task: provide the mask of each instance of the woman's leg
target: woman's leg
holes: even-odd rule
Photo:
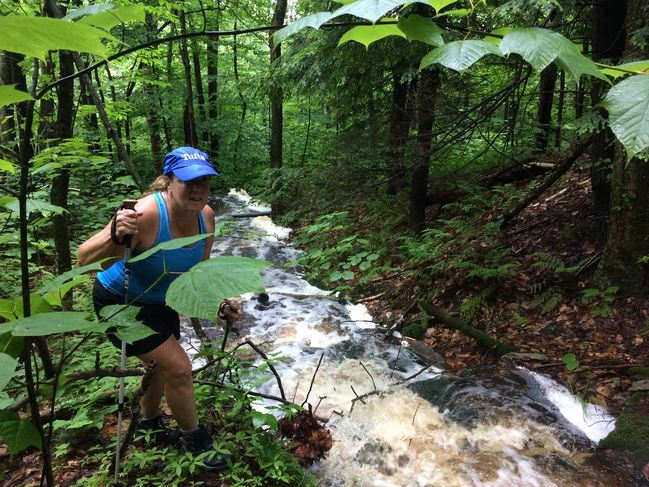
[[[164,379],[157,367],[155,367],[149,379],[149,384],[140,401],[140,413],[143,418],[153,418],[158,414],[162,397],[164,393]],[[147,363],[145,360],[144,362],[145,366]]]
[[[191,366],[187,355],[174,336],[170,336],[165,342],[152,351],[138,357],[145,362],[156,361],[156,370],[164,384],[164,395],[175,419],[181,429],[186,431],[195,429],[198,423],[196,416],[193,380]],[[157,411],[160,399],[159,389],[151,390],[151,396],[148,389],[141,401],[149,407],[155,405]]]

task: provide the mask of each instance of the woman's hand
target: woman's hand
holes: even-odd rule
[[[128,235],[132,236],[138,234],[138,217],[142,216],[143,212],[130,209],[122,209],[117,211],[115,218],[115,236],[117,240],[123,242],[125,237]]]
[[[241,303],[231,300],[226,299],[220,304],[219,309],[218,316],[221,320],[225,320],[229,323],[235,322],[241,318],[243,314],[242,307]]]

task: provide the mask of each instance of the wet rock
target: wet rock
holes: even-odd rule
[[[545,363],[550,361],[546,355],[539,353],[529,353],[515,352],[511,352],[502,356],[500,360],[507,360],[515,362],[541,362]]]
[[[433,366],[442,370],[449,370],[450,366],[442,355],[420,341],[412,341],[406,349],[408,351],[420,359],[424,364]]]

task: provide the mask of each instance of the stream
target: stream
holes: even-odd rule
[[[236,343],[248,338],[267,353],[280,354],[285,359],[276,365],[287,398],[300,405],[307,396],[318,417],[326,419],[335,443],[324,459],[311,467],[321,486],[540,486],[591,486],[624,487],[637,485],[630,474],[602,464],[593,454],[596,444],[614,428],[615,420],[602,408],[580,402],[568,390],[544,376],[506,363],[453,373],[423,364],[406,343],[394,338],[386,341],[386,331],[376,326],[364,306],[341,303],[335,295],[306,283],[293,262],[300,253],[286,243],[290,230],[276,226],[267,216],[229,219],[229,215],[268,211],[253,204],[247,194],[231,191],[229,195],[213,202],[218,221],[228,221],[229,232],[215,241],[211,256],[234,255],[264,259],[274,266],[261,272],[269,299],[250,294],[242,297],[244,317],[236,324],[239,333],[230,339]],[[192,356],[200,343],[190,325],[183,323],[183,344]],[[275,379],[267,381],[257,391],[280,396]],[[223,333],[221,328],[203,321],[208,336],[217,338]],[[257,407],[262,411],[273,404],[260,401]],[[195,368],[201,365],[200,359],[195,359]]]

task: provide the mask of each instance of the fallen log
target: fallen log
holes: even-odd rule
[[[479,344],[487,349],[489,353],[499,357],[507,353],[516,351],[516,348],[508,344],[499,341],[482,331],[472,326],[458,318],[453,317],[444,311],[431,305],[420,301],[419,306],[425,311],[428,316],[431,316],[444,325],[450,328],[460,331],[466,335],[476,340]]]

